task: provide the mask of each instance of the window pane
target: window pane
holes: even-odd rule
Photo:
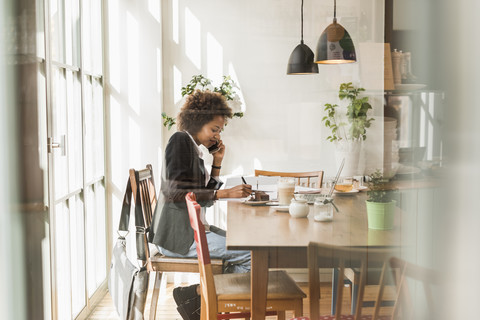
[[[65,21],[64,19],[65,38],[64,42],[65,48],[64,47],[65,53],[65,63],[71,66],[73,61],[72,58],[72,51],[74,50],[73,43],[74,45],[73,30],[72,9],[73,9],[71,0],[64,0],[64,15]]]
[[[95,265],[96,269],[96,286],[99,287],[105,279],[107,275],[107,263],[106,259],[107,255],[106,248],[106,217],[105,194],[105,190],[103,180],[95,184],[95,204],[96,208],[95,212],[96,224],[96,252],[96,261]]]
[[[82,0],[82,14],[83,26],[82,33],[83,31],[82,54],[84,68],[87,73],[92,73],[92,57],[91,53],[92,41],[92,34],[91,36],[93,25],[92,27],[91,0]]]
[[[50,45],[52,58],[54,62],[55,61],[65,63],[64,44],[64,8],[62,0],[50,0],[50,35],[51,43]]]
[[[84,86],[84,108],[85,130],[84,138],[85,154],[85,175],[87,183],[92,181],[95,177],[94,172],[95,161],[94,157],[95,149],[94,151],[95,135],[94,128],[93,101],[93,90],[90,77],[85,77],[83,82]]]
[[[54,142],[61,143],[61,136],[67,136],[67,115],[66,82],[64,70],[60,69],[54,67],[52,73],[52,137]],[[53,150],[53,156],[54,166],[53,164],[55,187],[55,199],[59,199],[68,194],[69,188],[69,181],[67,157],[61,155],[61,150],[58,148]]]
[[[105,175],[104,171],[105,169],[104,160],[105,162],[104,147],[104,114],[103,93],[103,89],[100,79],[94,79],[92,84],[93,86],[93,102],[94,110],[93,108],[94,119],[95,141],[94,139],[95,147],[94,145],[95,154],[94,152],[96,158],[94,162],[95,164],[95,175],[99,177]]]
[[[101,41],[102,37],[101,11],[101,1],[83,0],[82,5],[83,31],[83,41],[82,46],[85,71],[90,74],[98,75],[102,75],[102,45]]]
[[[104,130],[103,119],[104,115],[103,106],[103,88],[97,79],[92,79],[92,77],[85,77],[84,85],[85,97],[84,103],[85,113],[85,161],[86,181],[90,181],[100,179],[104,174]]]
[[[67,115],[68,119],[67,138],[67,154],[69,169],[68,167],[69,177],[69,187],[70,193],[83,187],[82,162],[82,122],[81,99],[81,85],[78,79],[78,74],[67,70],[66,72],[67,78]]]
[[[70,231],[69,214],[68,206],[66,202],[62,202],[55,206],[55,242],[56,264],[57,309],[58,313],[58,319],[71,319],[71,298],[72,294],[71,289],[70,253],[70,239],[69,235]]]
[[[85,256],[84,217],[83,202],[79,194],[78,194],[70,199],[70,223],[71,255],[71,264],[72,300],[72,314],[73,318],[77,316],[80,311],[85,307],[86,303],[85,288],[86,288],[85,281]]]
[[[89,298],[93,294],[98,287],[106,278],[106,250],[105,209],[105,190],[103,182],[97,182],[96,184],[86,187],[85,198],[87,221],[86,237],[87,249],[87,266],[88,270],[87,277],[87,285]]]

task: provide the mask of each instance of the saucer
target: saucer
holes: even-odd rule
[[[335,190],[334,193],[336,195],[350,195],[355,194],[359,192],[360,191],[356,189],[352,189],[352,190],[345,192],[343,192]]]
[[[246,200],[242,203],[253,206],[265,205],[269,202],[271,201],[256,201]]]
[[[278,205],[279,206],[275,206],[274,209],[275,210],[281,212],[289,212],[289,206],[286,206],[282,205],[282,206]]]

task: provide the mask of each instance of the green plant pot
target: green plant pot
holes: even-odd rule
[[[384,230],[388,230],[393,228],[394,216],[396,203],[395,199],[388,203],[383,203],[366,201],[367,212],[368,218],[368,229]]]

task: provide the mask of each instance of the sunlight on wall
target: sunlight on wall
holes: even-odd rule
[[[119,101],[112,96],[110,96],[110,102],[109,100],[110,108],[110,137],[111,141],[110,145],[112,155],[119,155],[123,154],[122,149],[124,145],[123,141],[127,132],[125,129],[125,124],[122,120],[121,115],[122,117],[121,107]],[[109,165],[111,169],[111,173],[112,181],[113,185],[122,188],[125,183],[124,178],[123,165],[124,167],[123,161],[110,161]],[[124,191],[122,189],[122,194]]]
[[[245,171],[243,166],[241,165],[237,167],[232,170],[232,174],[230,175],[235,176],[239,176],[243,175]]]
[[[118,92],[120,92],[121,78],[120,73],[122,70],[120,62],[121,54],[114,54],[115,51],[122,52],[119,39],[121,32],[110,32],[108,37],[110,52],[108,59],[109,59],[110,68],[108,68],[110,74],[109,79],[111,87],[115,89]],[[121,25],[119,22],[119,10],[117,1],[111,1],[108,6],[109,12],[109,27],[108,25],[109,30],[117,30],[119,25]]]
[[[175,42],[173,43],[179,44],[179,15],[178,4],[178,0],[173,0],[172,3],[172,40]]]
[[[127,68],[128,72],[128,101],[131,108],[139,115],[140,108],[139,85],[140,85],[139,78],[140,67],[139,62],[140,62],[139,49],[139,38],[140,36],[138,23],[134,17],[129,13],[127,13],[127,30],[128,30],[126,42],[127,42],[127,60],[126,60],[128,64]]]
[[[185,51],[186,55],[194,65],[196,68],[201,69],[201,25],[199,20],[192,13],[189,8],[185,8]]]
[[[148,9],[149,11],[157,22],[160,23],[161,23],[160,9],[160,1],[156,0],[148,0]]]
[[[254,158],[253,161],[254,167],[253,165],[254,169],[262,170],[263,168],[261,161],[257,158]]]
[[[159,94],[162,90],[162,81],[163,77],[162,72],[163,68],[162,67],[162,57],[161,50],[162,49],[158,48],[156,50],[156,56],[157,74],[157,91]]]
[[[230,75],[230,76],[235,83],[238,88],[236,91],[236,93],[239,97],[242,104],[241,107],[241,111],[244,112],[246,111],[246,103],[241,89],[240,82],[238,79],[238,77],[234,67],[232,63],[230,62],[229,61],[228,68],[228,75]]]
[[[182,98],[181,92],[182,82],[182,74],[180,70],[174,65],[173,68],[173,87],[174,103],[177,104]]]
[[[129,158],[128,163],[131,165],[138,164],[140,160],[141,156],[142,145],[141,141],[141,131],[140,124],[129,116],[128,123],[128,131],[127,129],[129,139],[127,143],[129,150]]]
[[[215,83],[221,83],[223,74],[223,48],[214,36],[209,32],[207,32],[207,77],[211,79]]]

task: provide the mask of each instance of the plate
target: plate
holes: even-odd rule
[[[355,189],[353,189],[347,192],[341,192],[336,190],[335,189],[334,194],[339,195],[350,195],[355,194],[359,192],[359,190]]]
[[[275,205],[274,210],[282,212],[288,212],[289,210],[289,206],[282,206],[278,205],[280,206],[276,206]]]
[[[253,206],[265,205],[269,202],[271,201],[256,201],[246,200],[242,203]]]
[[[364,191],[365,190],[369,188],[366,186],[358,186],[356,189],[360,192]]]
[[[395,90],[400,91],[410,91],[419,90],[424,88],[428,85],[424,84],[396,84],[395,86]]]

